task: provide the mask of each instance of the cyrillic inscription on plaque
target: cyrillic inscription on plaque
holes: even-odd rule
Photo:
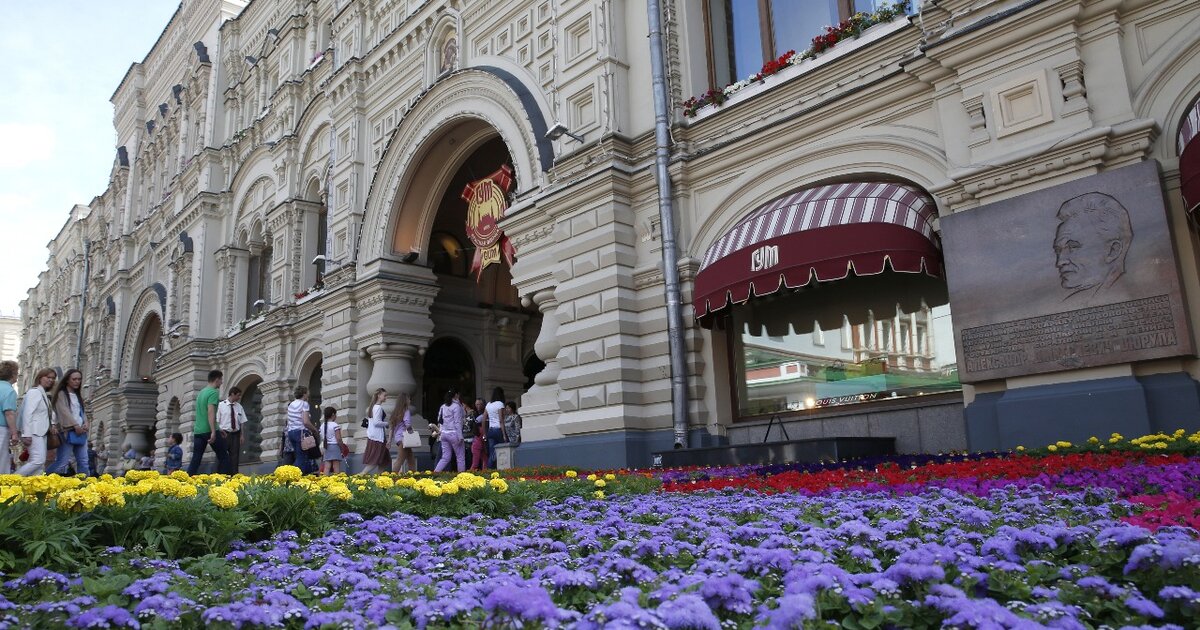
[[[1053,364],[1066,368],[1081,367],[1089,357],[1138,351],[1179,345],[1175,330],[1170,295],[1152,297],[962,330],[962,344],[966,356],[965,371],[979,373],[998,369]]]

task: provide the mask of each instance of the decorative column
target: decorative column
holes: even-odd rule
[[[382,406],[390,419],[394,412],[398,396],[402,392],[408,394],[411,402],[416,391],[417,384],[413,371],[413,362],[420,350],[412,344],[386,342],[369,346],[367,352],[373,364],[371,375],[367,382],[367,394],[368,406],[364,412],[364,417],[370,413],[370,404],[373,400],[375,391],[380,388],[387,390],[387,398]],[[352,425],[352,437],[366,439],[366,430],[359,425]],[[420,432],[423,428],[416,423],[414,417],[414,426]],[[426,428],[424,434],[429,435]],[[365,442],[361,446],[365,450]]]
[[[530,391],[535,391],[541,388],[552,386],[556,384],[559,371],[557,356],[560,346],[557,336],[558,330],[558,322],[556,314],[558,303],[554,296],[553,288],[538,292],[533,296],[532,301],[537,307],[543,317],[539,334],[534,346],[535,354],[545,363],[545,368],[535,376],[535,385]]]
[[[560,368],[557,357],[561,346],[558,336],[559,324],[557,313],[558,302],[552,288],[535,292],[530,300],[542,314],[542,323],[534,348],[535,353],[545,364],[544,369],[535,376],[533,387],[522,396],[519,410],[523,423],[522,440],[556,439],[562,437],[556,426],[560,410],[558,400],[560,389],[557,381]]]
[[[384,406],[385,410],[390,416],[394,408],[397,396],[402,392],[407,393],[411,398],[417,388],[411,361],[417,356],[418,350],[415,345],[385,342],[366,348],[373,365],[371,376],[367,383],[368,402],[372,400],[376,390],[380,388],[387,390],[388,396]]]

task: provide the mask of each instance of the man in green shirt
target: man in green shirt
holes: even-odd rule
[[[197,475],[206,447],[211,446],[217,458],[217,471],[226,471],[228,452],[224,438],[218,428],[216,421],[216,408],[220,401],[219,389],[223,380],[223,373],[219,370],[211,370],[208,375],[208,386],[201,390],[196,400],[192,457],[187,470],[188,475]]]

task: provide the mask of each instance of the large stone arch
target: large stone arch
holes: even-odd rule
[[[947,167],[944,156],[931,146],[916,144],[912,140],[875,136],[867,138],[839,138],[817,145],[802,145],[771,160],[759,160],[726,187],[731,193],[702,215],[694,228],[690,255],[700,259],[709,246],[745,217],[747,213],[787,192],[826,182],[852,178],[879,176],[906,181],[928,190],[944,178]],[[779,164],[787,164],[790,168],[779,168]]]
[[[363,231],[359,246],[359,260],[370,261],[392,254],[392,236],[401,222],[412,222],[415,227],[428,219],[402,215],[395,211],[417,177],[417,165],[432,143],[458,125],[475,121],[483,122],[502,138],[512,156],[518,196],[543,185],[545,172],[552,164],[553,156],[549,141],[544,138],[547,118],[530,91],[516,76],[500,68],[469,68],[447,75],[426,92],[402,120],[388,141],[369,190]]]
[[[138,363],[139,344],[146,331],[147,326],[157,320],[160,330],[165,323],[164,314],[164,305],[167,291],[158,283],[145,289],[138,297],[131,310],[122,346],[119,376],[122,381],[137,380],[138,375],[133,372]]]

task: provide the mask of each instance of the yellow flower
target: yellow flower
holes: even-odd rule
[[[57,504],[60,510],[67,511],[90,511],[101,504],[102,499],[100,495],[91,489],[72,489],[64,492],[57,497]]]
[[[505,480],[497,478],[490,480],[489,485],[495,490],[500,493],[504,493],[507,492],[508,486]]]
[[[1088,443],[1093,445],[1099,443],[1099,439],[1094,436],[1092,436],[1088,438]]]
[[[273,474],[276,479],[283,482],[294,482],[299,480],[302,476],[302,472],[298,467],[290,465],[285,465],[276,469]]]
[[[178,481],[185,482],[189,481],[189,476],[186,471],[181,470],[177,470],[170,473],[169,477]]]
[[[496,479],[500,477],[500,474],[497,472],[492,472],[489,478]]]
[[[599,488],[602,488],[606,486],[606,484],[605,480],[601,479],[595,479],[594,481],[594,485]]]
[[[1187,432],[1183,429],[1181,428],[1174,431],[1173,435],[1176,437],[1183,437],[1186,433]]]
[[[604,475],[605,480],[611,481],[616,480],[616,476],[613,473],[609,473]]]
[[[594,492],[593,491],[593,496],[597,499],[603,499],[605,498],[605,494],[603,490],[598,490]]]
[[[238,506],[238,498],[235,492],[222,486],[214,486],[209,488],[208,495],[213,504],[222,509],[230,509]]]
[[[586,479],[589,481],[593,481],[597,480],[598,477],[594,473],[592,474],[587,475]]]
[[[196,486],[189,484],[182,484],[179,488],[176,496],[180,498],[188,498],[196,496],[198,493]],[[123,503],[123,496],[122,498],[122,505]]]
[[[1152,445],[1156,448],[1160,449],[1164,449],[1168,448],[1168,444],[1165,442],[1160,441]]]
[[[1016,448],[1017,451],[1019,452],[1023,452],[1025,451],[1025,447],[1020,445],[1019,444]]]
[[[578,475],[577,471],[571,470],[567,470],[565,474],[567,478],[576,478]]]
[[[5,504],[10,502],[14,503],[20,501],[23,495],[23,491],[20,487],[12,486],[0,486],[0,505]]]
[[[443,493],[442,489],[434,485],[424,486],[423,490],[424,494],[430,497],[440,497]]]
[[[391,477],[384,476],[380,476],[375,479],[375,484],[378,488],[385,489],[394,487],[395,483]]]
[[[1056,452],[1059,448],[1055,445],[1050,445],[1046,448],[1051,452]]]
[[[456,494],[460,489],[459,485],[455,481],[451,481],[442,485],[441,488],[444,494]]]
[[[1068,448],[1072,447],[1072,443],[1071,442],[1063,441],[1059,441],[1055,444],[1062,448]]]
[[[334,498],[345,501],[352,499],[352,493],[348,486],[344,483],[337,482],[330,484],[326,490],[327,493]]]

